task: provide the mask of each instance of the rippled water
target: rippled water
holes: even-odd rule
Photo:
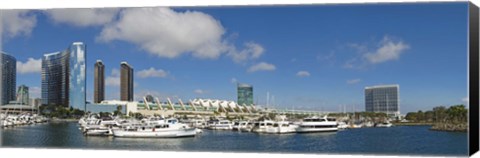
[[[2,146],[11,147],[59,148],[111,149],[148,150],[177,151],[212,151],[235,152],[273,152],[309,153],[374,154],[427,155],[454,155],[463,156],[467,155],[468,149],[468,142],[467,133],[448,132],[430,131],[428,126],[399,126],[388,128],[370,128],[352,129],[331,133],[288,134],[280,135],[276,135],[249,133],[242,133],[231,131],[214,131],[206,130],[201,134],[195,137],[187,138],[154,139],[101,137],[83,136],[78,127],[77,123],[55,123],[9,128],[2,130]]]

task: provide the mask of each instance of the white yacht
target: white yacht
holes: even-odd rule
[[[300,124],[296,131],[300,133],[313,132],[334,132],[338,131],[338,125],[334,118],[327,118],[326,116],[322,118],[320,118],[315,116],[313,117],[304,118],[302,122]]]
[[[392,124],[391,123],[387,121],[387,122],[380,123],[376,124],[375,128],[376,127],[380,127],[387,128],[392,126]]]
[[[267,127],[266,133],[280,134],[287,133],[294,133],[298,127],[299,126],[291,124],[287,121],[279,121],[274,123],[272,127]]]
[[[216,121],[211,121],[208,127],[208,129],[217,130],[231,130],[233,128],[231,122],[228,120],[214,120]]]
[[[186,125],[178,122],[178,120],[174,118],[170,119],[167,119],[165,123],[161,124],[151,125],[147,125],[127,126],[116,130],[112,130],[113,136],[118,137],[129,137],[150,138],[166,138],[187,137],[191,137],[197,134],[196,128],[189,127]]]
[[[348,124],[344,123],[346,122],[341,121],[339,122],[338,123],[338,127],[337,125],[338,129],[347,129],[348,128]]]
[[[266,133],[267,129],[267,128],[271,128],[273,126],[274,122],[275,121],[269,120],[262,120],[264,121],[259,121],[255,123],[253,129],[252,127],[252,132],[259,133]]]
[[[234,122],[234,123],[232,127],[232,130],[237,131],[239,131],[243,128],[247,128],[249,122],[247,121],[238,121]]]

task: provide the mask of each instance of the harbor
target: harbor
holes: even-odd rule
[[[143,150],[166,151],[178,151],[187,152],[191,151],[206,152],[244,152],[277,153],[282,152],[312,154],[318,153],[329,154],[376,154],[415,155],[444,155],[459,156],[467,153],[467,133],[430,131],[428,126],[395,126],[388,128],[361,128],[342,130],[335,132],[307,133],[301,134],[292,133],[288,134],[267,134],[226,130],[212,130],[204,129],[203,132],[193,137],[150,139],[152,138],[128,138],[108,136],[85,136],[79,128],[78,122],[51,122],[32,126],[19,126],[2,129],[2,146],[6,147],[39,148],[60,148],[98,150]]]

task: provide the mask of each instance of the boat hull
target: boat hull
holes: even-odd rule
[[[194,137],[197,133],[196,129],[195,128],[191,128],[192,129],[167,130],[147,131],[134,131],[114,130],[113,132],[113,136],[118,137],[140,138],[168,138],[187,137]]]
[[[308,133],[323,132],[334,132],[338,131],[338,128],[300,128],[302,127],[298,128],[297,127],[296,132],[301,133]]]

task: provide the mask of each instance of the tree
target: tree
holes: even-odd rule
[[[417,113],[415,112],[410,112],[406,114],[405,119],[411,121],[417,121]]]
[[[114,115],[118,116],[119,115],[123,115],[122,112],[123,107],[119,105],[118,107],[117,105],[115,112],[114,110]]]
[[[447,112],[446,114],[447,109],[443,106],[437,106],[439,107],[434,107],[433,110],[434,118],[434,122],[445,122],[447,118]]]

